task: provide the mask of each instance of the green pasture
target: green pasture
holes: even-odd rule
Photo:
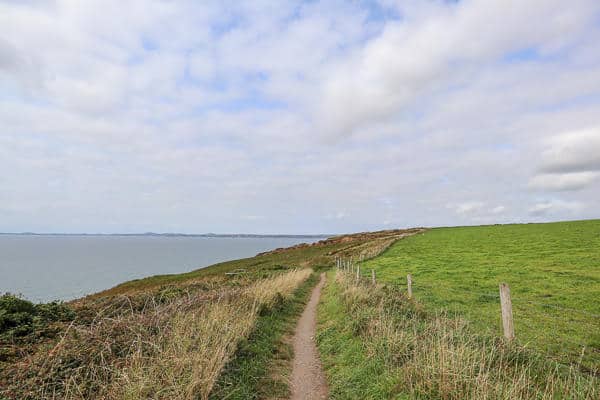
[[[473,323],[476,328],[492,335],[502,335],[498,286],[501,281],[510,284],[516,335],[519,343],[546,354],[562,363],[581,363],[583,367],[600,368],[600,219],[570,222],[443,228],[431,229],[425,233],[398,241],[379,257],[362,263],[362,274],[369,275],[374,268],[380,281],[406,285],[406,274],[412,274],[414,298],[431,310],[444,310],[462,315]]]

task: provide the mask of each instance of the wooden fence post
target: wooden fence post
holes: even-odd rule
[[[356,270],[356,277],[357,281],[359,280],[360,276],[360,267],[361,266],[357,265]]]
[[[509,285],[505,283],[500,283],[499,287],[500,295],[501,309],[502,319],[504,334],[505,338],[510,341],[515,338],[514,329],[511,298]]]
[[[374,269],[372,269],[372,284],[375,285],[376,285],[376,274]]]
[[[413,295],[412,290],[412,278],[411,274],[408,274],[407,277],[407,291],[409,300],[411,298],[412,298]]]

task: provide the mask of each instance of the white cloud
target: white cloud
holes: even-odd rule
[[[265,218],[264,216],[254,215],[245,215],[247,216],[242,216],[242,219],[253,221],[261,220]]]
[[[479,213],[483,208],[485,204],[485,203],[478,201],[474,201],[470,202],[467,202],[455,205],[454,208],[456,213],[459,214],[470,214]]]
[[[566,212],[571,215],[576,212],[584,208],[584,206],[582,203],[575,201],[552,200],[537,203],[528,209],[530,215],[536,217],[543,217],[550,216],[554,214],[558,214]]]
[[[472,71],[475,66],[496,61],[508,51],[539,47],[542,52],[554,52],[563,47],[573,36],[577,36],[592,19],[598,4],[587,0],[578,1],[567,12],[559,6],[563,4],[558,0],[547,0],[512,2],[509,7],[503,0],[451,3],[440,3],[436,8],[427,8],[427,14],[401,20],[387,25],[383,32],[345,62],[335,68],[325,84],[319,110],[324,123],[323,127],[335,134],[348,134],[367,123],[393,116],[426,94],[440,88],[442,84],[459,85],[468,83],[472,78]]]
[[[578,130],[555,135],[543,141],[544,148],[541,153],[540,162],[537,173],[529,180],[529,188],[545,191],[569,191],[580,190],[590,186],[600,177],[600,128],[595,127],[582,130]]]
[[[600,126],[588,129],[565,133],[549,138],[546,143],[546,148],[542,154],[542,163],[541,168],[542,172],[557,173],[586,172],[595,171],[600,171]]]
[[[506,207],[501,205],[499,206],[497,206],[491,209],[490,212],[493,214],[500,214],[506,211]]]
[[[456,214],[462,219],[462,223],[470,223],[485,224],[504,221],[502,217],[507,209],[505,206],[501,205],[489,208],[485,202],[479,201],[470,201],[462,203],[447,205],[448,208],[453,209]]]
[[[382,19],[362,2],[243,2],[230,7],[222,2],[96,1],[77,2],[62,0],[54,2],[0,2],[0,230],[136,231],[291,232],[334,232],[375,229],[387,224],[434,225],[530,219],[528,204],[540,203],[537,190],[586,189],[561,193],[562,201],[587,205],[576,209],[554,206],[548,218],[598,216],[600,189],[591,176],[597,172],[597,129],[600,112],[600,32],[590,19],[600,11],[597,1],[574,1],[566,10],[555,1],[502,2],[492,1],[386,3],[385,15],[402,15],[400,19]]]
[[[348,217],[348,215],[346,212],[342,211],[337,211],[337,212],[329,214],[326,217],[326,219],[333,219],[340,220]]]
[[[571,172],[567,173],[562,173],[539,174],[535,176],[530,180],[529,184],[530,188],[548,191],[569,191],[582,189],[588,186],[600,177],[600,173],[596,172]]]

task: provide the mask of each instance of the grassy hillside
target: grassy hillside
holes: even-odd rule
[[[211,266],[186,273],[150,276],[146,278],[133,280],[123,283],[115,287],[87,297],[87,299],[104,298],[117,295],[138,293],[145,291],[151,291],[161,287],[169,286],[186,285],[198,280],[227,280],[225,273],[240,269],[245,271],[245,276],[259,277],[266,276],[274,272],[288,269],[293,266],[297,266],[319,268],[331,266],[335,256],[357,256],[361,254],[377,254],[402,236],[423,230],[417,228],[405,230],[392,230],[346,235],[335,237],[310,244],[301,244],[288,248],[262,253],[254,257],[223,262]]]
[[[0,297],[0,399],[154,399],[286,398],[291,355],[287,338],[315,280],[309,272],[331,268],[339,256],[345,260],[372,257],[361,264],[364,275],[376,268],[380,284],[375,287],[348,275],[329,280],[320,310],[319,344],[334,399],[437,398],[455,399],[504,398],[598,398],[599,382],[587,369],[598,366],[598,324],[600,220],[538,225],[519,225],[364,233],[338,237],[313,244],[278,250],[184,274],[156,276],[128,282],[98,294],[64,304],[35,305],[11,296]],[[518,343],[509,345],[500,338],[498,283],[503,280],[511,285]],[[403,294],[406,273],[413,273],[415,300],[408,301]],[[565,367],[546,358],[546,352],[571,367]],[[444,309],[458,313],[458,317],[439,312]]]
[[[600,220],[555,223],[449,228],[432,229],[423,234],[400,240],[378,258],[363,263],[363,273],[367,274],[374,268],[380,280],[405,286],[407,273],[412,273],[414,297],[431,310],[446,309],[467,317],[479,330],[498,336],[502,334],[498,290],[499,282],[509,283],[511,290],[516,337],[521,344],[548,354],[561,362],[580,363],[591,368],[600,368]]]
[[[333,238],[318,243],[277,250],[245,259],[223,263],[185,274],[156,276],[128,282],[103,292],[64,304],[35,305],[10,295],[0,296],[0,399],[172,399],[247,398],[250,393],[285,397],[287,386],[285,374],[291,360],[283,337],[293,328],[293,321],[314,282],[310,271],[331,267],[335,257],[378,253],[395,241],[404,231],[386,231]]]

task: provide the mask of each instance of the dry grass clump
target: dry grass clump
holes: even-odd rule
[[[254,299],[262,306],[266,306],[271,307],[278,300],[279,296],[289,297],[296,288],[312,274],[312,269],[303,269],[301,270],[295,270],[269,279],[261,280],[248,287],[245,291],[246,295]]]
[[[151,343],[139,343],[134,353],[129,356],[126,366],[118,371],[115,377],[111,397],[125,399],[166,398],[178,399],[207,398],[222,367],[234,352],[239,339],[248,335],[253,326],[256,302],[221,301],[210,305],[186,312],[177,312],[169,321],[164,332]]]
[[[207,399],[223,367],[235,352],[239,340],[250,335],[260,310],[276,305],[277,301],[290,297],[295,289],[311,275],[310,269],[292,271],[273,277],[260,280],[245,286],[192,291],[176,289],[160,296],[143,296],[144,300],[121,297],[120,301],[112,302],[97,313],[97,317],[80,324],[76,320],[65,332],[60,340],[36,351],[11,369],[12,382],[0,395],[12,399]],[[128,303],[132,306],[128,310],[124,305]]]
[[[379,285],[374,287],[364,282],[357,282],[354,276],[339,271],[335,280],[341,289],[340,294],[341,300],[351,322],[350,328],[354,334],[363,338],[364,349],[368,357],[380,359],[395,376],[397,392],[409,394],[411,398],[472,399],[596,399],[600,397],[600,382],[597,377],[582,373],[577,365],[563,366],[549,361],[514,344],[510,344],[501,339],[487,338],[474,334],[465,320],[443,314],[429,315],[416,304],[406,298],[397,288]]]
[[[120,380],[115,391],[121,393],[115,398],[132,399],[156,398],[173,399],[192,399],[198,396],[202,399],[207,399],[222,368],[234,352],[240,339],[248,336],[254,325],[259,311],[263,308],[272,307],[280,299],[289,297],[298,286],[309,277],[313,271],[306,269],[291,272],[268,279],[261,280],[245,288],[228,293],[222,298],[197,310],[188,310],[177,312],[170,322],[170,328],[160,340],[156,341],[153,354],[147,357],[141,347],[131,359],[131,363],[120,372]]]

